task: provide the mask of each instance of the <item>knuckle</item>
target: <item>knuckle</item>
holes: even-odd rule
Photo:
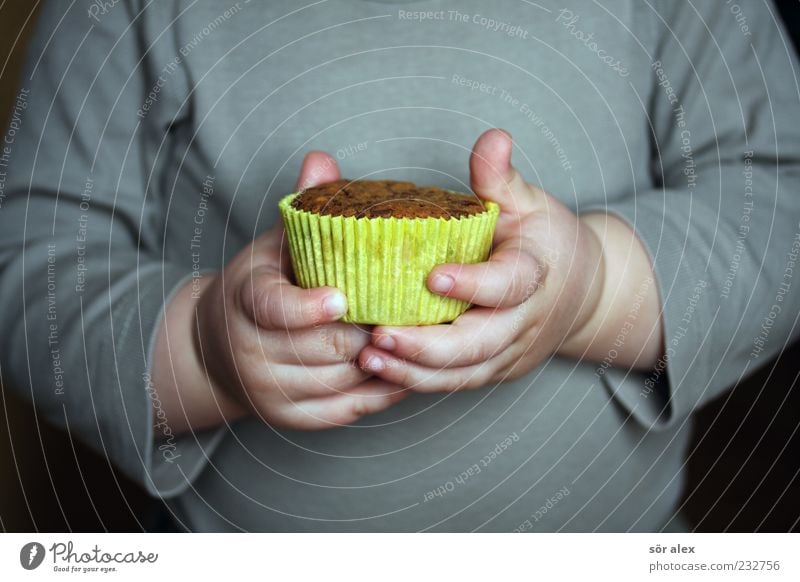
[[[464,383],[460,381],[456,381],[455,379],[452,379],[442,385],[442,390],[448,392],[456,392],[464,388]]]
[[[469,373],[462,383],[461,388],[471,390],[480,388],[486,385],[489,381],[491,374],[489,363],[484,363]]]
[[[465,355],[465,362],[469,364],[474,364],[482,362],[486,360],[488,355],[488,351],[485,344],[478,340],[473,340],[467,344],[463,351]]]
[[[517,255],[507,260],[507,271],[510,273],[504,298],[506,302],[512,302],[516,304],[523,302],[531,297],[539,287],[540,281],[543,275],[542,266],[535,258],[526,252],[521,250]]]
[[[527,274],[525,278],[525,286],[523,294],[523,300],[529,300],[539,289],[543,285],[548,269],[547,263],[532,259],[532,264],[527,270]]]
[[[288,325],[296,326],[309,323],[308,320],[308,314],[304,312],[300,304],[290,301],[284,301],[278,304],[272,309],[276,313],[275,317],[278,321],[281,327]]]
[[[495,367],[490,362],[486,362],[485,364],[479,367],[479,368],[473,376],[473,380],[475,384],[475,387],[481,387],[490,384],[495,374]]]
[[[518,267],[510,278],[505,297],[505,301],[517,303],[524,301],[533,290],[530,290],[531,284],[527,275]]]
[[[275,285],[268,285],[258,291],[259,299],[258,303],[262,320],[264,324],[272,328],[281,327],[283,323],[289,314],[282,308]]]
[[[352,361],[352,343],[349,332],[348,334],[346,329],[334,329],[328,336],[329,346],[339,361]]]
[[[399,342],[399,348],[397,352],[408,360],[425,365],[430,361],[439,362],[443,356],[443,347],[440,343],[426,339],[412,338],[404,337],[402,342]]]
[[[361,397],[356,397],[352,400],[351,409],[351,413],[355,418],[359,418],[369,413],[369,407],[367,403],[365,398]]]
[[[413,381],[413,375],[408,364],[401,360],[397,359],[392,359],[387,363],[388,367],[394,369],[394,374],[399,384],[406,386],[410,386]]]
[[[403,351],[398,353],[404,357],[409,361],[422,365],[435,365],[444,360],[447,355],[442,346],[432,343],[410,346],[406,341]]]
[[[252,317],[259,326],[267,328],[273,328],[279,325],[281,318],[275,316],[280,314],[280,304],[276,297],[276,286],[273,282],[266,281],[261,278],[256,277],[245,281],[240,290],[240,299],[246,312],[252,313]]]
[[[313,290],[306,289],[301,291],[299,296],[295,300],[286,302],[293,311],[295,320],[301,321],[306,325],[319,325],[323,323],[324,317],[324,313],[321,301],[318,299]]]
[[[288,325],[293,326],[302,324],[313,318],[314,310],[290,294],[289,286],[275,283],[269,283],[256,291],[259,320],[265,327],[282,329]]]
[[[452,391],[464,390],[470,388],[475,380],[475,373],[473,369],[460,370],[456,375],[454,375],[452,383]]]
[[[242,287],[241,294],[242,301],[249,312],[252,313],[257,323],[264,325],[268,324],[267,317],[267,309],[270,299],[270,292],[269,288],[261,284],[256,280],[247,280]]]

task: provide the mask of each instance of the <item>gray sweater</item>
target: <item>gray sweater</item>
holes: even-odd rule
[[[47,418],[98,450],[153,494],[169,499],[177,520],[190,530],[390,531],[649,531],[664,528],[679,508],[692,412],[765,362],[796,335],[799,300],[796,262],[800,241],[800,114],[797,65],[769,3],[608,0],[564,6],[552,2],[452,0],[391,2],[336,0],[315,1],[46,1],[0,156],[0,360],[3,376]],[[346,176],[408,179],[451,188],[465,188],[469,148],[483,129],[506,127],[515,137],[514,161],[528,181],[542,186],[579,212],[602,209],[631,223],[652,256],[664,316],[666,355],[651,374],[615,368],[613,347],[601,364],[552,357],[521,379],[453,395],[416,395],[353,426],[318,432],[278,430],[250,418],[214,430],[154,440],[153,422],[170,427],[149,376],[155,332],[172,293],[192,278],[218,268],[277,219],[276,202],[292,189],[302,157],[311,148],[335,154]]]

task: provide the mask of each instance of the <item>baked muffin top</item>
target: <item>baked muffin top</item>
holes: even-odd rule
[[[352,181],[344,179],[303,190],[292,200],[291,205],[296,209],[324,215],[364,218],[392,217],[399,218],[457,218],[482,213],[485,207],[477,197],[449,191],[435,187],[417,187],[413,182],[382,180],[360,180]]]

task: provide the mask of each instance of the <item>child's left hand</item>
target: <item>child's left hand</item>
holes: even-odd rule
[[[594,231],[558,200],[541,189],[526,182],[511,164],[512,141],[510,135],[494,128],[482,134],[474,146],[470,161],[471,187],[480,198],[498,203],[501,209],[490,258],[484,264],[440,264],[429,275],[427,285],[434,293],[471,302],[476,305],[450,324],[414,327],[377,326],[373,331],[372,343],[360,352],[359,363],[365,370],[388,381],[422,392],[437,392],[479,387],[525,375],[554,352],[565,348],[593,315],[602,294],[605,272],[601,243]]]

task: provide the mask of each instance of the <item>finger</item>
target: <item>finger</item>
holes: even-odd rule
[[[516,306],[531,297],[543,282],[546,274],[546,264],[540,262],[524,248],[524,239],[514,238],[503,242],[493,251],[488,261],[475,264],[442,264],[434,268],[428,276],[427,285],[432,292],[445,296],[466,301],[482,306],[504,308]]]
[[[341,323],[317,325],[311,327],[273,335],[270,340],[275,345],[271,349],[271,356],[277,363],[299,364],[309,366],[315,366],[350,362],[354,362],[363,348],[369,344],[371,337],[369,331],[354,325]]]
[[[511,163],[513,142],[509,133],[501,129],[490,129],[482,134],[475,143],[470,158],[470,173],[472,189],[479,198],[497,203],[501,210],[501,219],[523,216],[537,209],[542,191],[528,185]]]
[[[496,362],[489,360],[473,366],[441,369],[424,366],[395,357],[388,352],[369,346],[363,350],[359,356],[359,363],[365,371],[393,384],[399,385],[418,392],[447,392],[475,388],[486,385],[492,377],[496,367]]]
[[[347,312],[347,302],[344,294],[336,288],[324,287],[305,289],[292,285],[279,270],[269,267],[262,267],[253,271],[252,276],[242,283],[238,296],[241,309],[256,325],[269,330],[280,329],[293,330],[336,321]]]
[[[309,366],[278,364],[270,362],[261,375],[260,380],[263,385],[276,387],[286,400],[291,402],[303,398],[323,397],[332,396],[351,389],[367,380],[372,375],[353,363],[344,363],[321,366]]]
[[[341,176],[336,160],[324,151],[311,151],[306,154],[304,158],[296,185],[297,191],[334,181],[339,180]]]
[[[333,396],[303,400],[286,407],[282,414],[283,421],[293,428],[305,430],[321,430],[351,424],[366,415],[383,411],[409,395],[409,391],[373,378],[352,389]]]
[[[381,326],[374,328],[372,336],[372,345],[399,358],[424,366],[441,369],[474,365],[489,360],[505,350],[523,330],[521,328],[523,313],[516,310],[497,311],[493,309],[477,308],[465,312],[450,325],[436,325],[413,327],[399,327]]]

